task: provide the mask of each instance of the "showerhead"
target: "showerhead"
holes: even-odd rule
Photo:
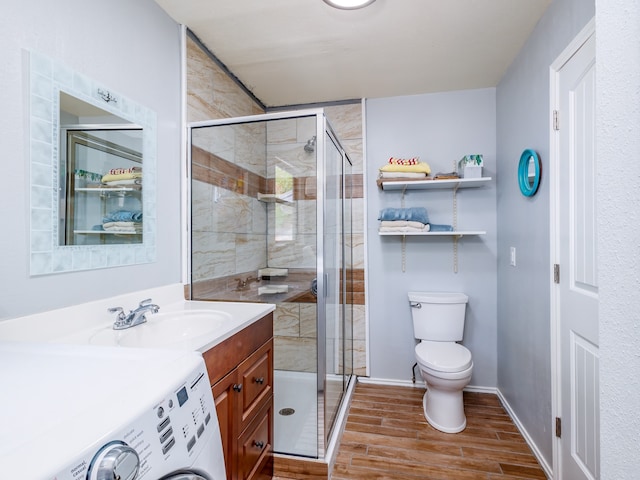
[[[316,137],[315,135],[309,139],[304,147],[304,149],[305,151],[310,153],[315,151]]]

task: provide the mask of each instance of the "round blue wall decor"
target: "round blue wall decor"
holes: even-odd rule
[[[541,169],[539,157],[535,151],[531,149],[525,149],[520,158],[518,169],[518,178],[520,190],[523,195],[530,197],[534,195],[538,189],[540,178]]]

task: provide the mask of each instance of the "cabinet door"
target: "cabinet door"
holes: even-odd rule
[[[238,377],[242,386],[239,397],[239,410],[241,414],[239,429],[240,433],[245,429],[248,424],[271,396],[273,391],[273,381],[272,374],[273,370],[272,339],[257,350],[238,367]]]
[[[233,480],[236,467],[237,455],[234,453],[238,431],[236,426],[235,401],[237,393],[234,388],[237,384],[237,372],[234,370],[215,384],[212,388],[219,423],[227,476],[227,480]]]
[[[273,412],[272,402],[270,396],[268,403],[265,405],[238,440],[238,450],[239,454],[238,467],[238,479],[245,480],[260,480],[272,478],[273,473],[272,454],[272,410]]]

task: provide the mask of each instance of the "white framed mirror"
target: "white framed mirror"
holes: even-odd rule
[[[154,112],[56,61],[36,52],[29,52],[30,248],[30,275],[38,275],[121,266],[153,262],[156,256],[156,116]]]

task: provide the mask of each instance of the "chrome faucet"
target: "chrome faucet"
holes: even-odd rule
[[[157,305],[151,303],[152,299],[148,298],[140,302],[138,307],[134,310],[131,310],[126,316],[122,307],[114,307],[107,309],[111,313],[117,313],[116,319],[113,325],[113,330],[120,330],[130,328],[143,323],[147,321],[146,316],[147,312],[157,313],[160,307]]]

